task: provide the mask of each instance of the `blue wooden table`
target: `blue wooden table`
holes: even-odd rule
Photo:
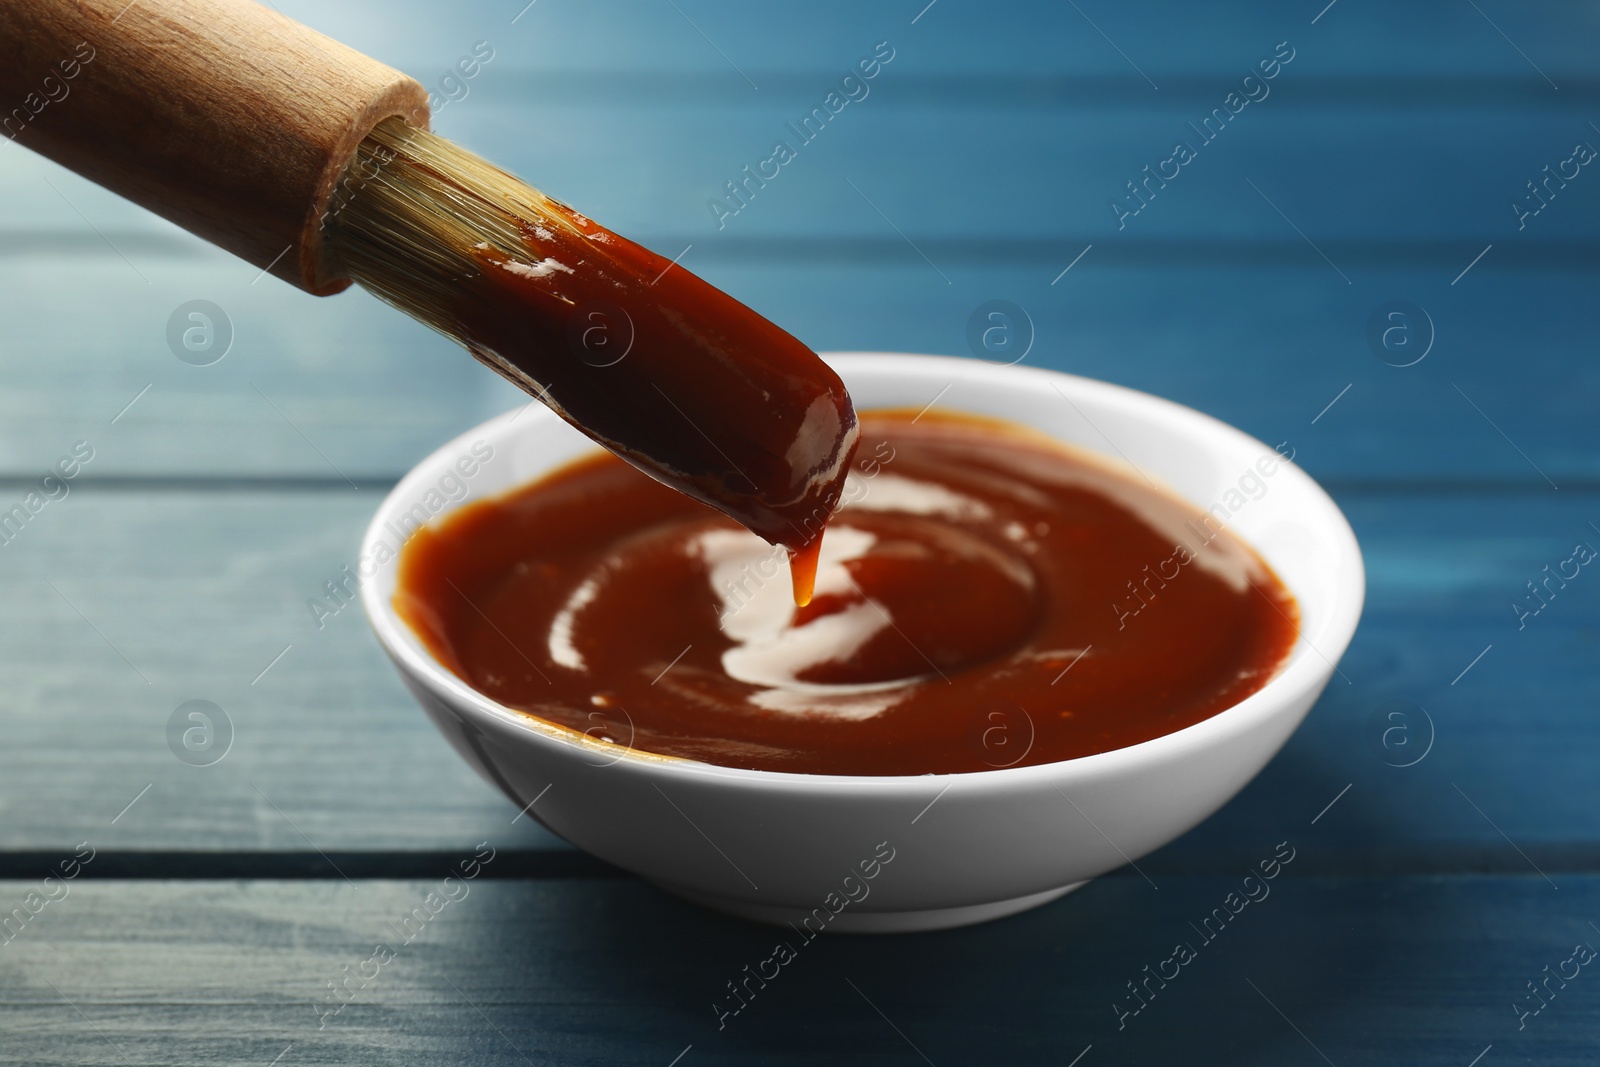
[[[1370,568],[1367,614],[1336,682],[1280,756],[1225,810],[1160,852],[1038,911],[984,926],[933,935],[824,940],[721,1029],[710,1005],[774,935],[684,904],[568,848],[468,772],[409,701],[359,615],[329,595],[385,487],[445,438],[525,399],[446,343],[359,293],[313,300],[26,152],[0,142],[0,512],[25,505],[0,548],[0,1063],[231,1063],[830,1064],[1594,1064],[1600,1052],[1600,858],[1599,571],[1584,562],[1600,545],[1596,274],[1600,264],[1600,87],[1594,5],[1497,1],[987,5],[961,0],[757,7],[699,0],[278,3],[282,10],[416,75],[437,91],[436,128],[725,288],[817,347],[969,354],[973,312],[992,299],[1014,303],[1028,362],[1158,392],[1288,446],[1351,516]],[[462,859],[490,855],[468,896],[431,915],[347,1005],[329,998]],[[1282,842],[1295,856],[1271,891],[1210,938],[1196,928]],[[182,341],[190,301],[215,304],[215,332]],[[209,701],[213,733],[184,746],[188,701]],[[494,55],[470,81],[445,75],[481,41]],[[1149,982],[1180,941],[1197,953],[1174,980]],[[752,182],[779,140],[794,150],[773,177]],[[878,51],[871,81],[843,78]],[[75,477],[41,481],[63,459]]]

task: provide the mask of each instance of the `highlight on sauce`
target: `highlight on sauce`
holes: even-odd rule
[[[819,558],[813,600],[795,606],[780,549],[605,453],[584,458],[502,496],[469,504],[416,533],[402,550],[395,608],[442,664],[498,703],[624,747],[733,767],[834,775],[912,775],[977,771],[1058,761],[1136,744],[1202,721],[1262,688],[1298,638],[1297,604],[1252,548],[1199,509],[1091,456],[1004,422],[938,413],[880,412],[861,417],[861,441]]]

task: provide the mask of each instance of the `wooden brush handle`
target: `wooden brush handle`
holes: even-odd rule
[[[415,80],[260,5],[240,0],[0,0],[0,128],[5,135],[308,291],[319,295],[341,291],[350,279],[322,245],[321,222],[335,185],[363,137],[382,119],[397,115],[422,128],[428,123],[427,93]]]

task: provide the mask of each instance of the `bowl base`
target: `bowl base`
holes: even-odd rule
[[[1086,880],[1041,892],[1004,900],[960,907],[884,912],[844,910],[833,917],[826,927],[827,932],[872,934],[921,932],[947,929],[976,924],[1013,915],[1048,903],[1086,884]],[[710,909],[768,924],[794,926],[812,913],[804,909],[762,904],[691,891],[660,883],[652,883],[673,895]]]

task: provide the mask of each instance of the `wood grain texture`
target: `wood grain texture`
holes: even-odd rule
[[[204,1063],[209,1064],[332,1063],[651,1064],[697,1064],[1067,1063],[1093,1045],[1080,1063],[1164,1064],[1266,1065],[1392,1063],[1463,1067],[1492,1043],[1489,1062],[1587,1065],[1600,1035],[1600,985],[1586,968],[1519,1030],[1513,1001],[1582,942],[1600,944],[1586,918],[1600,913],[1600,880],[1570,876],[1556,892],[1537,877],[1322,878],[1295,873],[1320,848],[1317,826],[1290,835],[1296,858],[1269,886],[1269,894],[1205,936],[1195,929],[1239,887],[1244,875],[1201,878],[1106,877],[1039,911],[969,930],[888,938],[823,938],[809,944],[719,1030],[712,1003],[794,933],[719,918],[634,881],[470,882],[405,944],[393,931],[443,878],[411,882],[194,884],[78,882],[0,951],[0,1023],[7,1059],[32,1064]],[[380,941],[397,951],[344,1009],[317,1028],[328,984],[358,970]],[[1196,957],[1119,1029],[1118,1006],[1137,1006],[1126,985],[1156,971],[1180,942],[1192,945]],[[29,882],[3,882],[0,903],[22,900]]]
[[[1150,242],[1296,243],[1318,264],[1295,225],[1342,266],[1360,266],[1376,244],[1414,260],[1437,244],[1468,244],[1467,261],[1487,243],[1536,249],[1600,236],[1595,192],[1579,176],[1520,228],[1509,202],[1594,133],[1583,118],[1600,104],[1600,83],[1574,84],[1555,107],[1523,101],[1519,82],[1480,88],[1480,106],[1462,108],[1449,97],[1398,104],[1378,90],[1370,100],[1345,100],[1335,83],[1294,84],[1292,66],[1279,76],[1272,96],[1242,113],[1139,213],[1119,223],[1107,205],[1170,153],[1174,142],[1228,92],[1227,85],[1176,87],[1153,101],[1108,108],[1094,94],[1056,88],[1065,100],[1048,108],[1032,102],[1025,82],[964,83],[925,76],[896,83],[898,59],[875,78],[869,96],[849,106],[808,144],[787,130],[830,92],[840,74],[790,75],[752,101],[710,91],[672,102],[673,79],[630,73],[591,75],[588,96],[543,77],[502,69],[498,52],[459,101],[440,110],[434,124],[441,133],[630,236],[674,256],[691,240],[701,252],[723,243],[804,236],[828,242],[900,238],[850,185],[852,181],[913,241],[1054,242],[1136,250]],[[80,232],[89,227],[42,177],[46,177],[110,235],[169,232],[139,208],[64,182],[45,160],[0,153],[0,194],[16,208],[3,214],[12,227]],[[742,208],[724,185],[769,157],[777,140],[793,141],[798,156],[762,186],[751,180]],[[1446,183],[1433,172],[1467,146],[1485,146]],[[738,213],[720,220],[707,206],[714,197]],[[1366,165],[1375,146],[1385,154],[1382,168]]]
[[[251,0],[165,0],[158,4],[108,0],[15,0],[0,8],[0,98],[8,103],[5,131],[10,138],[315,294],[333,293],[350,282],[322,245],[322,218],[335,185],[360,141],[379,120],[396,115],[427,125],[427,93],[412,79]]]
[[[335,5],[309,0],[281,0],[285,14],[420,76],[461,43],[483,36],[506,44],[508,65],[566,75],[615,70],[719,77],[721,93],[754,98],[768,89],[756,74],[832,72],[862,47],[886,36],[913,49],[928,70],[963,76],[1001,71],[1032,75],[1071,73],[1120,78],[1130,95],[1157,96],[1129,61],[1148,71],[1166,93],[1165,76],[1231,77],[1284,37],[1312,49],[1325,69],[1365,80],[1399,75],[1439,82],[1453,77],[1516,78],[1539,82],[1550,101],[1568,90],[1569,79],[1593,73],[1592,57],[1579,29],[1588,26],[1581,4],[1562,2],[1520,6],[1501,0],[1479,5],[1562,87],[1554,91],[1473,7],[1440,0],[1371,7],[1338,5],[1313,24],[1323,4],[1292,8],[1270,0],[1246,0],[1201,8],[1175,0],[1153,0],[1125,10],[1114,4],[1058,4],[962,5],[945,0],[864,6],[849,0],[819,0],[801,7],[747,8],[700,0],[673,7],[622,0],[595,0],[580,7],[464,0],[447,5],[407,3],[405,20],[382,16],[395,8],[381,0],[353,0]],[[759,91],[740,78],[730,59],[757,81]],[[604,34],[604,50],[584,48],[598,34]],[[696,24],[723,50],[721,55],[695,29]]]

